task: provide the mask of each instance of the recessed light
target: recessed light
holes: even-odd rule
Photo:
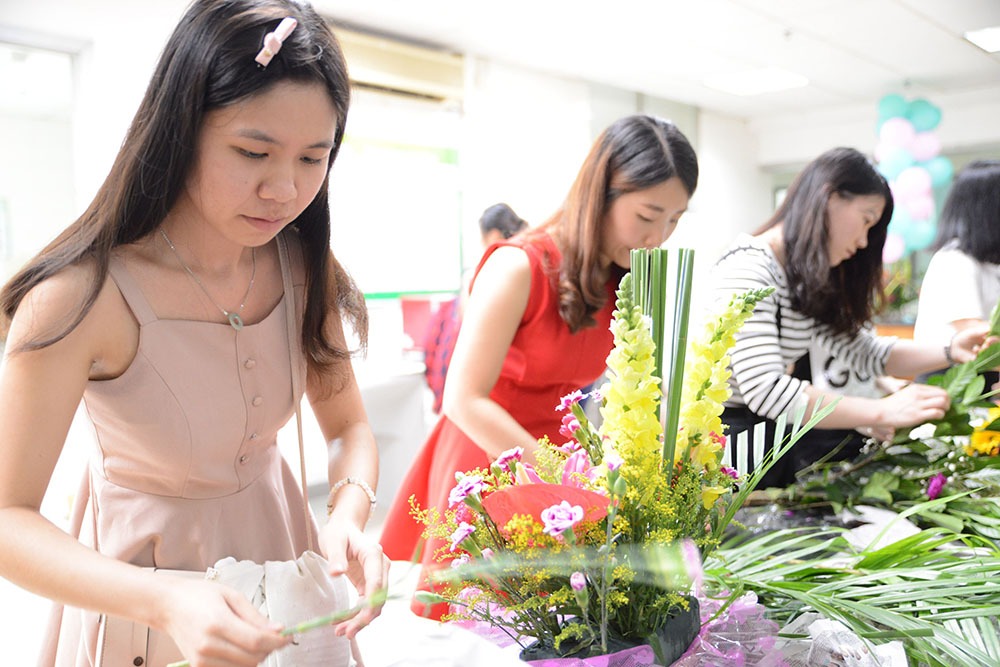
[[[1000,26],[994,26],[976,30],[964,32],[965,39],[982,49],[991,53],[1000,52]]]
[[[806,77],[783,69],[772,67],[766,67],[758,69],[711,75],[702,80],[704,85],[713,89],[739,96],[750,96],[787,90],[806,86],[810,82]]]

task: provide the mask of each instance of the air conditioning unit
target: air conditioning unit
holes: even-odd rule
[[[412,44],[391,38],[362,32],[335,24],[334,29],[344,51],[351,81],[354,86],[436,101],[459,101],[463,98],[464,80],[464,56],[449,51]]]

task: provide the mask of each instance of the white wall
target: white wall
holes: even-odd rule
[[[828,149],[838,146],[851,146],[871,155],[877,142],[876,125],[878,105],[874,102],[870,105],[852,105],[806,113],[778,114],[753,119],[749,124],[750,131],[757,137],[759,144],[757,163],[763,168],[770,168],[803,165]],[[928,94],[923,96],[942,110],[942,120],[935,130],[942,143],[942,154],[961,152],[985,147],[995,149],[995,154],[1000,156],[1000,87],[994,86],[960,94],[940,95]],[[919,96],[905,93],[904,97],[911,99]]]

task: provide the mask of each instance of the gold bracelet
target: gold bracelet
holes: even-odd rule
[[[327,513],[329,517],[332,513],[334,504],[333,497],[339,489],[348,484],[353,484],[359,486],[367,494],[370,504],[370,510],[374,510],[376,503],[376,495],[369,484],[364,480],[358,477],[349,476],[335,483],[329,492],[327,507]]]

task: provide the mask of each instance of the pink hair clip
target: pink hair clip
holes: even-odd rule
[[[297,20],[291,17],[285,17],[279,24],[274,31],[265,35],[262,48],[255,58],[255,61],[262,67],[266,67],[270,63],[272,59],[281,49],[284,41],[290,35],[297,25]]]

